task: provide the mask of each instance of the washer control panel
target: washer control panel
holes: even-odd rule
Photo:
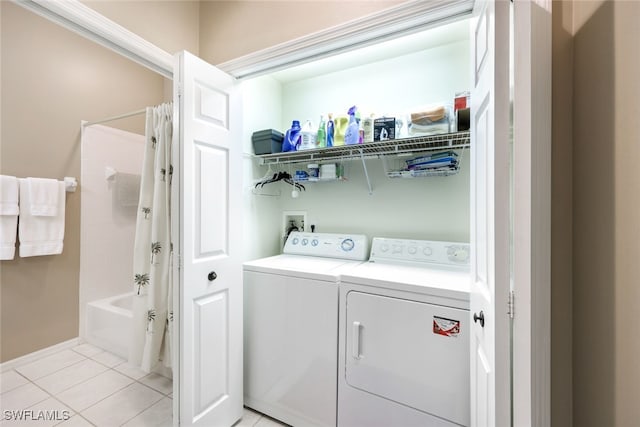
[[[379,238],[373,238],[370,257],[370,262],[403,262],[421,265],[433,265],[456,266],[468,268],[470,263],[470,245],[466,243],[459,243],[438,241],[414,240]]]
[[[357,260],[367,260],[368,252],[368,247],[366,235],[337,234],[325,233],[291,232],[284,246],[283,253],[288,254],[303,255],[344,259]]]

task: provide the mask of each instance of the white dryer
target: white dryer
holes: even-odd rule
[[[341,273],[367,259],[368,249],[366,236],[358,235],[292,232],[281,255],[244,263],[244,404],[292,426],[335,426],[337,417],[338,293],[338,278]]]
[[[340,295],[338,401],[338,427],[387,427],[392,426],[413,427],[468,426],[470,421],[469,338],[469,248],[467,244],[425,241],[373,238],[370,262],[361,264],[341,275]]]

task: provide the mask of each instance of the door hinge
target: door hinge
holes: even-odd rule
[[[508,314],[511,319],[515,318],[514,317],[515,305],[515,294],[513,290],[512,289],[509,293],[508,302]]]
[[[180,254],[176,254],[176,266],[178,270],[182,270],[183,266],[183,260],[181,255]]]
[[[178,83],[177,84],[177,93],[179,98],[182,98],[183,94],[182,84]]]

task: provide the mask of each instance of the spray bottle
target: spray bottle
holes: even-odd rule
[[[320,121],[317,133],[316,144],[318,148],[326,147],[327,146],[327,142],[325,126],[326,126],[323,116],[321,114]]]
[[[333,118],[332,113],[328,113],[328,118],[326,132],[326,138],[327,140],[326,145],[327,147],[331,147],[333,146],[334,138],[335,131]]]
[[[349,123],[346,130],[345,135],[345,145],[351,145],[358,144],[359,140],[359,126],[356,120],[355,114],[357,109],[355,105],[348,110],[349,119]]]

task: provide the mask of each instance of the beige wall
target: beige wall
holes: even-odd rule
[[[191,0],[155,1],[89,0],[81,0],[84,4],[164,50],[172,54],[180,50],[187,50],[196,55],[199,53],[199,30],[198,32],[200,2]]]
[[[572,134],[573,60],[573,40],[572,31],[573,5],[571,1],[557,0],[552,3],[552,196],[551,309],[552,324],[551,345],[551,420],[554,427],[572,426],[572,268],[572,162],[573,138]]]
[[[574,6],[574,174],[574,263],[574,330],[573,339],[574,361],[574,421],[576,426],[637,426],[640,419],[640,362],[640,335],[637,328],[640,309],[640,234],[639,217],[640,174],[637,161],[640,157],[638,117],[640,113],[640,51],[637,44],[640,39],[640,1],[575,1]]]
[[[403,2],[398,0],[320,1],[309,0],[305,1],[239,1],[202,1],[200,11],[200,57],[213,64],[219,64],[228,60],[281,43],[373,13]]]
[[[47,21],[9,2],[1,2],[2,64],[1,173],[21,177],[32,176],[49,177],[80,176],[80,121],[97,119],[123,113],[161,102],[163,98],[163,78],[129,61]],[[64,253],[58,256],[19,258],[1,263],[1,360],[5,361],[78,336],[78,283],[80,246],[80,193],[69,193],[66,202],[66,228]],[[133,131],[143,132],[143,116],[110,124]]]
[[[168,92],[164,79],[129,61],[8,2],[0,2],[2,52],[1,61],[1,130],[0,165],[2,174],[47,177],[80,176],[80,120],[93,120],[123,113],[161,102]],[[169,52],[185,49],[195,53],[208,48],[209,61],[216,63],[387,7],[400,1],[307,2],[265,2],[129,1],[105,1],[85,0],[85,4]],[[28,258],[2,262],[0,297],[1,306],[0,361],[5,361],[78,336],[78,302],[80,194],[68,194],[64,253],[60,256]],[[279,22],[285,11],[314,17],[288,26],[259,24],[264,19]],[[144,119],[138,117],[109,123],[111,126],[142,133]]]

